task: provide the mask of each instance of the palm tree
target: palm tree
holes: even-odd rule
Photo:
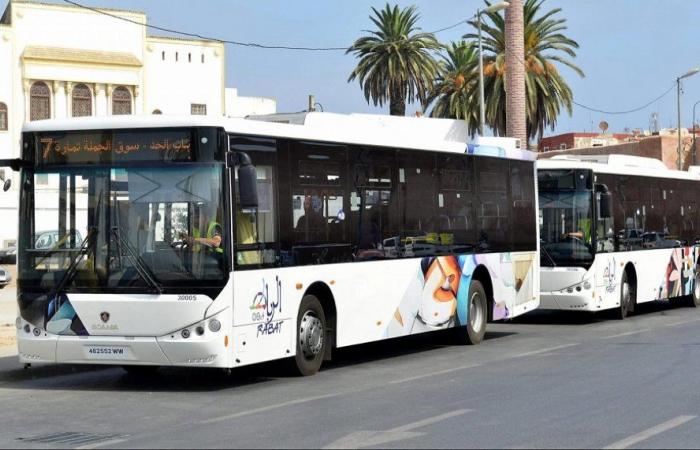
[[[420,32],[416,24],[420,16],[414,6],[401,9],[397,6],[390,7],[388,3],[382,11],[372,8],[374,15],[369,17],[377,27],[376,31],[366,30],[369,35],[358,38],[346,53],[353,53],[360,61],[349,77],[348,82],[358,79],[368,103],[371,99],[375,106],[382,106],[388,101],[391,115],[405,115],[406,103],[412,103],[416,97],[424,106],[428,92],[437,70],[437,64],[430,52],[441,47],[433,34]]]
[[[554,128],[562,106],[571,114],[573,93],[554,63],[559,63],[571,68],[574,72],[583,77],[585,73],[567,57],[576,58],[575,49],[579,48],[578,43],[561,33],[566,29],[566,19],[553,17],[562,11],[558,8],[541,13],[541,6],[547,0],[526,0],[524,7],[524,32],[525,60],[517,62],[524,65],[526,73],[525,78],[527,125],[527,134],[529,138],[543,134],[545,127]],[[484,51],[489,53],[485,58],[484,72],[485,78],[486,116],[487,123],[500,135],[506,134],[506,116],[505,77],[506,72],[505,55],[506,40],[504,19],[499,13],[485,13],[494,25],[482,24]],[[474,39],[478,36],[474,33],[468,33],[465,38]],[[476,27],[476,22],[470,22],[472,26]]]
[[[437,77],[426,103],[432,107],[430,113],[431,117],[462,119],[466,120],[471,129],[478,126],[478,49],[471,43],[461,41],[457,43],[453,42],[445,48],[447,54],[442,54]]]

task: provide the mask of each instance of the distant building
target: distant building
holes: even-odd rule
[[[591,146],[583,148],[572,148],[557,150],[541,151],[537,158],[544,159],[558,155],[575,154],[587,155],[608,154],[618,154],[639,156],[660,159],[669,169],[676,169],[678,165],[678,142],[676,133],[665,133],[663,129],[659,134],[641,138],[632,139],[628,142],[624,142],[602,146]],[[682,140],[683,148],[682,152],[683,170],[687,170],[689,165],[697,165],[700,158],[692,152],[692,134],[682,133]]]
[[[126,114],[193,114],[245,116],[251,114],[267,114],[276,112],[276,102],[271,99],[241,97],[225,88],[225,44],[216,41],[149,36],[145,26],[147,19],[145,13],[127,10],[100,8],[96,11],[65,4],[56,4],[25,0],[10,0],[0,19],[0,160],[19,157],[22,125],[28,121],[41,119]],[[17,191],[0,196],[0,213],[7,217],[17,217]],[[16,239],[16,225],[13,221],[0,228],[0,246]],[[0,176],[12,176],[4,170],[0,169]]]
[[[635,138],[635,134],[616,133],[610,134],[575,132],[542,138],[539,142],[538,147],[538,152],[544,152],[558,150],[563,150],[581,148],[600,147],[627,142]]]

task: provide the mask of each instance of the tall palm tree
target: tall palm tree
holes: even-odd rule
[[[445,48],[446,54],[442,54],[436,79],[427,100],[427,104],[432,107],[430,117],[462,119],[466,120],[471,128],[478,125],[478,66],[478,49],[471,43],[461,41],[452,43]]]
[[[420,16],[414,6],[401,9],[396,5],[392,7],[388,4],[380,11],[372,7],[374,15],[369,17],[378,29],[365,31],[370,34],[356,40],[346,53],[353,53],[360,61],[349,77],[348,82],[358,79],[368,103],[371,99],[375,106],[382,106],[388,101],[391,115],[405,115],[406,103],[412,103],[416,96],[423,106],[427,97],[427,93],[437,70],[437,64],[430,52],[441,47],[433,34],[420,32],[416,24]]]
[[[583,77],[585,73],[568,58],[575,58],[579,44],[564,35],[566,19],[553,17],[561,12],[560,7],[542,13],[541,8],[545,0],[526,0],[524,7],[524,30],[525,60],[516,62],[525,66],[525,79],[527,122],[527,134],[530,139],[543,134],[545,127],[554,128],[562,106],[571,114],[573,93],[555,65],[559,63],[571,68],[574,72]],[[485,58],[484,72],[485,76],[486,117],[488,123],[500,135],[506,135],[506,103],[504,78],[506,73],[505,54],[506,46],[505,21],[499,13],[485,13],[493,25],[486,23],[482,24],[484,52],[489,53]],[[470,39],[478,38],[474,32],[463,36]],[[471,22],[472,26],[476,27],[476,22]]]

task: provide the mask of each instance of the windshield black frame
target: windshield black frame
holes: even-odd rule
[[[71,220],[75,227],[74,210],[68,214],[62,225],[66,231],[67,241],[53,249],[34,249],[34,234],[47,224],[35,224],[35,175],[42,173],[58,173],[71,174],[100,173],[108,180],[114,176],[115,171],[151,171],[156,173],[160,170],[186,173],[190,170],[212,172],[216,177],[216,200],[218,216],[214,219],[220,227],[222,242],[220,253],[215,256],[220,271],[208,273],[201,279],[161,279],[151,270],[153,261],[146,261],[138,255],[130,257],[126,269],[133,270],[138,280],[123,286],[105,282],[105,276],[97,277],[99,283],[85,283],[78,277],[71,276],[62,292],[99,293],[174,293],[203,294],[215,298],[227,283],[231,269],[230,251],[230,211],[229,170],[225,167],[224,158],[217,158],[224,153],[214,150],[205,155],[199,154],[194,157],[205,161],[181,162],[142,161],[119,164],[44,165],[37,167],[22,169],[20,195],[20,230],[18,242],[18,287],[24,291],[47,292],[66,272],[64,265],[38,276],[32,262],[42,253],[47,257],[54,253],[61,253],[68,260],[92,257],[95,273],[99,268],[99,261],[104,261],[104,268],[109,274],[113,269],[114,252],[112,248],[122,233],[128,235],[130,229],[126,226],[114,234],[114,206],[110,197],[115,192],[108,189],[100,195],[90,200],[88,228],[92,229],[96,224],[95,244],[81,256],[77,237],[85,235],[85,231],[69,233]],[[223,130],[214,135],[218,146],[225,142]],[[190,204],[188,211],[194,208],[200,220],[204,220],[199,206]],[[154,214],[160,216],[162,212],[155,206],[150,207],[156,209]],[[110,248],[111,255],[105,254],[103,248]],[[64,192],[61,202],[71,195]],[[129,257],[129,249],[125,247],[124,255]],[[36,136],[24,136],[31,142]],[[161,208],[168,202],[160,201]],[[71,187],[77,181],[69,181]]]
[[[545,267],[562,266],[568,266],[588,268],[592,265],[596,252],[596,220],[597,214],[592,185],[593,176],[591,171],[575,169],[558,169],[554,170],[540,169],[538,173],[538,186],[540,230],[541,265]],[[567,208],[572,213],[560,218],[564,223],[564,228],[571,227],[570,231],[558,230],[559,222],[554,226],[557,236],[555,240],[550,242],[551,231],[547,230],[553,218],[553,214],[547,214],[544,206],[552,202],[560,202],[564,200],[571,202],[571,208]],[[570,257],[562,257],[565,252]]]

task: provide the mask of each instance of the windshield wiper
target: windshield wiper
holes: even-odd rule
[[[550,254],[541,243],[540,245],[540,249],[541,253],[544,253],[551,262],[553,266],[554,267],[558,266],[553,258]]]
[[[64,289],[65,285],[70,282],[77,272],[78,265],[83,256],[91,251],[94,245],[98,231],[96,227],[91,227],[88,231],[78,250],[78,254],[72,259],[70,264],[63,276],[55,286],[53,290],[49,293],[48,298],[54,297]]]
[[[152,274],[150,270],[137,251],[129,241],[121,235],[119,227],[116,226],[111,228],[111,234],[117,239],[117,243],[126,249],[127,255],[132,261],[134,267],[141,277],[153,290],[161,295],[163,291],[162,287]],[[119,256],[121,257],[121,250],[118,249]]]

